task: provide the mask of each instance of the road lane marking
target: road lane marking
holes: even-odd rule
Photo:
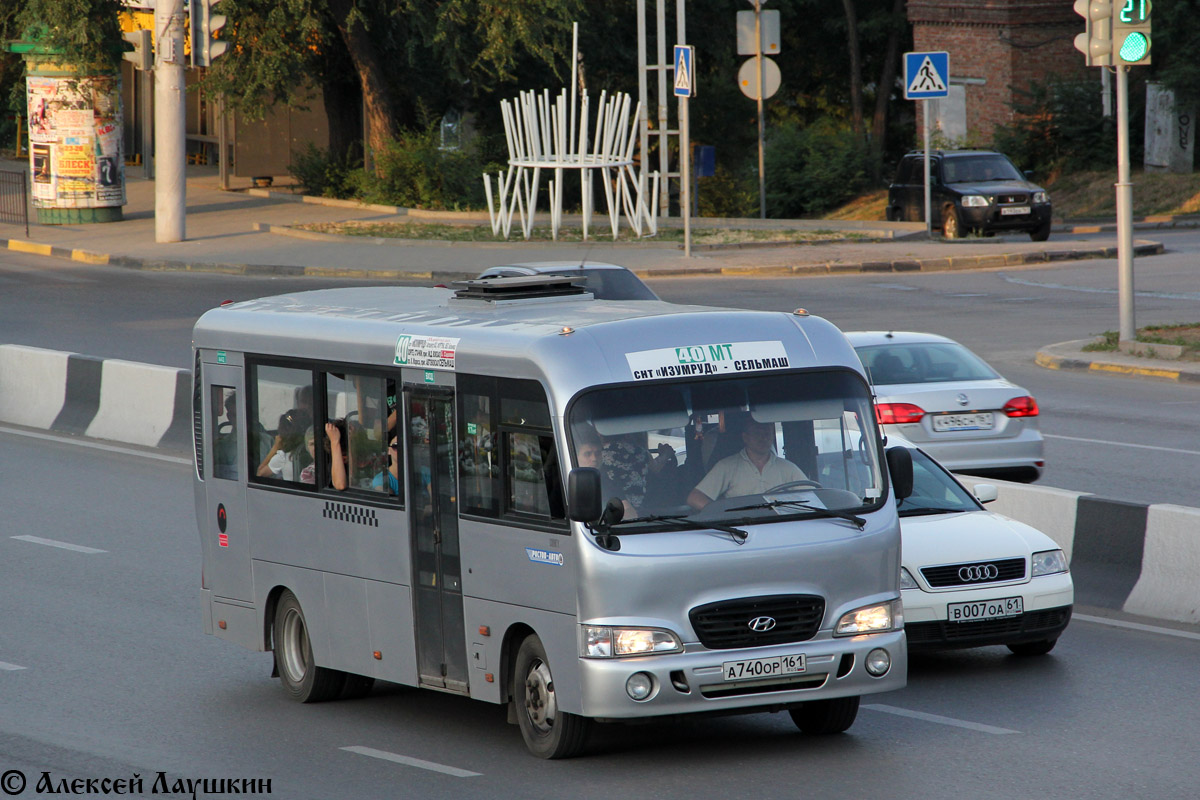
[[[339,749],[346,751],[391,762],[433,771],[459,778],[482,776],[482,774],[423,760],[362,746],[350,746]]]
[[[109,551],[69,543],[65,542],[27,535],[21,535],[10,537],[14,539],[88,554],[96,554],[105,553]]]
[[[1200,633],[1197,633],[1162,627],[1113,619],[1073,613],[1072,620],[1077,620],[1116,627],[1200,641]]]
[[[1118,294],[1118,289],[1109,288],[1076,286],[1014,278],[1006,275],[1001,275],[1003,280],[1010,283],[1034,287],[1056,289],[1084,293],[1107,294]],[[1191,300],[1200,300],[1200,293],[1162,292],[1155,291],[1135,290],[1134,297],[1146,297],[1162,299]]]
[[[865,704],[862,708],[930,722],[963,728],[989,734],[997,735],[1018,734],[1018,731],[937,715],[902,708],[884,704]]]
[[[22,670],[26,669],[26,667],[18,665],[5,662],[0,662],[0,670],[5,671],[15,671]]]
[[[149,458],[169,463],[192,466],[191,459],[113,445],[95,441],[83,440],[67,436],[23,430],[0,425],[0,429],[3,433],[95,449],[113,453]]]
[[[1088,438],[1049,434],[1043,433],[1044,438],[1056,439],[1086,443],[1111,445],[1116,446],[1189,455],[1200,455],[1200,451],[1149,445],[1121,442]]]

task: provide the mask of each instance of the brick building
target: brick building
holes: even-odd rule
[[[1084,30],[1084,20],[1073,11],[1071,0],[907,0],[907,17],[913,28],[914,51],[948,51],[950,68],[950,96],[929,103],[935,130],[945,139],[979,145],[990,143],[994,129],[1013,120],[1013,87],[1022,88],[1057,77],[1089,78],[1083,55],[1073,48],[1074,36]],[[917,108],[917,131],[921,131],[923,108]]]

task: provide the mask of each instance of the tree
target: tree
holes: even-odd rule
[[[543,68],[563,63],[564,42],[569,43],[569,21],[578,14],[579,0],[251,0],[224,0],[219,7],[229,18],[230,53],[215,62],[206,80],[208,88],[224,94],[232,107],[252,114],[277,101],[302,106],[317,85],[325,90],[332,142],[345,149],[349,137],[344,133],[358,115],[342,107],[331,110],[342,99],[345,106],[361,98],[366,124],[367,155],[381,151],[400,129],[420,127],[422,109],[437,114],[454,104],[478,100],[499,86],[516,83],[518,66],[531,59]],[[348,88],[345,75],[354,76],[353,89]]]
[[[47,50],[61,52],[62,61],[75,65],[81,70],[109,71],[118,68],[124,48],[118,18],[123,6],[120,0],[26,0],[25,7],[16,15],[15,24],[19,37],[28,41],[35,41]]]

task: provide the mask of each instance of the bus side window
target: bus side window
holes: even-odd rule
[[[395,398],[394,382],[377,376],[348,373],[327,373],[325,377],[326,395],[326,414],[335,424],[344,419],[344,439],[342,443],[346,457],[347,488],[393,496],[399,496],[402,482],[399,477],[403,472],[401,459],[402,447],[390,448],[391,441],[398,440],[398,428],[392,426],[388,397]]]
[[[508,465],[508,506],[514,512],[550,517],[550,505],[547,490],[540,438],[537,434],[510,432],[505,434]]]
[[[315,482],[312,450],[307,446],[312,429],[312,372],[303,369],[257,364],[251,366],[250,381],[252,392],[247,422],[251,469],[250,480],[258,482],[284,482],[290,484],[311,483]]]
[[[473,386],[471,381],[463,380],[465,387],[459,391],[459,442],[458,451],[462,509],[464,513],[495,516],[499,513],[500,477],[500,458],[499,443],[495,435],[494,402],[484,386]]]
[[[532,515],[548,520],[566,520],[562,486],[561,466],[550,430],[552,422],[544,388],[537,381],[500,379],[498,383],[500,398],[500,424],[503,437],[506,479],[505,513]]]
[[[211,387],[210,417],[211,421],[210,436],[213,443],[213,477],[230,480],[237,480],[239,476],[238,466],[240,461],[239,454],[241,450],[237,425],[237,394],[235,388],[215,385]]]

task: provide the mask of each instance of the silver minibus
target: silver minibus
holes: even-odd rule
[[[303,703],[367,694],[376,680],[434,689],[506,706],[532,754],[551,759],[578,754],[595,724],[688,714],[786,711],[802,731],[818,734],[844,732],[855,720],[861,696],[903,687],[907,658],[899,587],[900,537],[895,501],[912,487],[906,449],[884,452],[867,381],[854,350],[834,325],[801,309],[786,314],[645,302],[597,301],[566,277],[531,276],[462,281],[449,288],[352,288],[311,291],[222,305],[204,314],[194,328],[195,503],[203,557],[201,588],[204,631],[257,651],[273,651],[275,672],[287,694]]]

